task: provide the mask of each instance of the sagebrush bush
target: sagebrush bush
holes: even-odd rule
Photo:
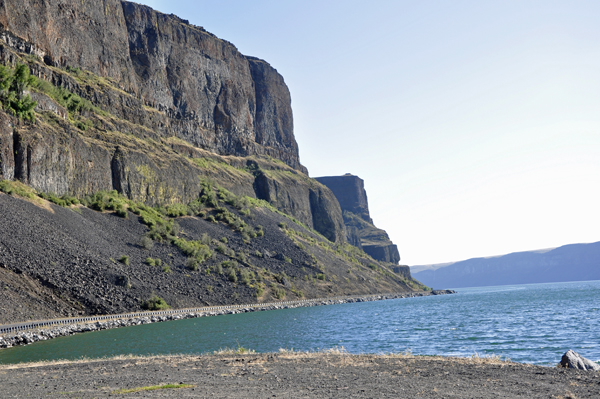
[[[231,268],[229,268],[227,272],[227,276],[229,280],[229,281],[234,282],[234,283],[238,281],[237,273],[236,273],[235,269]]]
[[[241,282],[247,285],[250,285],[251,281],[250,280],[250,275],[247,270],[243,269],[240,272],[240,278]]]
[[[140,246],[147,250],[148,250],[152,249],[154,244],[153,240],[149,237],[147,236],[143,236],[140,241]]]
[[[143,305],[143,308],[149,310],[153,311],[158,310],[165,310],[170,308],[170,307],[163,298],[154,295],[146,301]]]

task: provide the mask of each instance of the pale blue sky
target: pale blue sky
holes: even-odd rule
[[[296,138],[299,144],[301,160],[313,177],[351,173],[364,178],[374,224],[386,230],[399,247],[403,264],[415,265],[442,262],[600,240],[600,1],[355,1],[274,0],[142,1],[162,12],[175,14],[233,43],[244,54],[264,58],[282,74],[291,91]]]

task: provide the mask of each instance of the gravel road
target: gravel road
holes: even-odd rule
[[[123,358],[47,364],[29,364],[0,366],[0,383],[3,398],[102,398],[106,397],[199,398],[262,398],[271,397],[294,398],[563,398],[600,398],[600,373],[520,364],[487,359],[470,359],[406,356],[351,355],[340,353],[276,353],[272,354],[232,354],[138,358]],[[167,383],[192,385],[186,388],[131,392],[127,393],[122,390],[162,385]]]

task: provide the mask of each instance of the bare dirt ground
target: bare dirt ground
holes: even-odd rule
[[[272,354],[230,354],[133,358],[28,364],[0,366],[0,397],[5,398],[101,398],[109,397],[201,398],[420,398],[600,398],[600,373],[520,364],[491,359],[427,357],[399,355],[352,355],[341,353],[276,353]],[[135,389],[170,384],[188,384],[185,388],[172,388],[153,390]]]

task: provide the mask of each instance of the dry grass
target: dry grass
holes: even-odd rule
[[[221,348],[217,351],[213,351],[213,355],[233,355],[252,354],[256,354],[255,350],[244,348],[240,346],[237,347],[239,348]]]
[[[196,355],[152,355],[146,356],[129,354],[97,359],[82,358],[75,360],[58,360],[4,365],[0,365],[0,370],[9,370],[50,366],[80,364],[129,360],[143,361],[144,363],[161,362],[183,362],[198,359],[198,357],[254,355],[259,357],[268,356],[273,356],[288,360],[317,358],[338,359],[347,365],[354,364],[358,365],[365,361],[371,359],[397,359],[442,361],[462,364],[501,365],[515,364],[508,359],[502,359],[496,355],[482,355],[476,353],[470,357],[447,357],[438,355],[434,356],[414,355],[409,351],[401,353],[373,354],[349,354],[344,347],[335,347],[328,349],[322,349],[314,351],[296,351],[292,349],[280,349],[275,353],[257,353],[253,350],[238,346],[238,348],[223,348],[208,354]],[[531,366],[526,364],[522,365]]]

